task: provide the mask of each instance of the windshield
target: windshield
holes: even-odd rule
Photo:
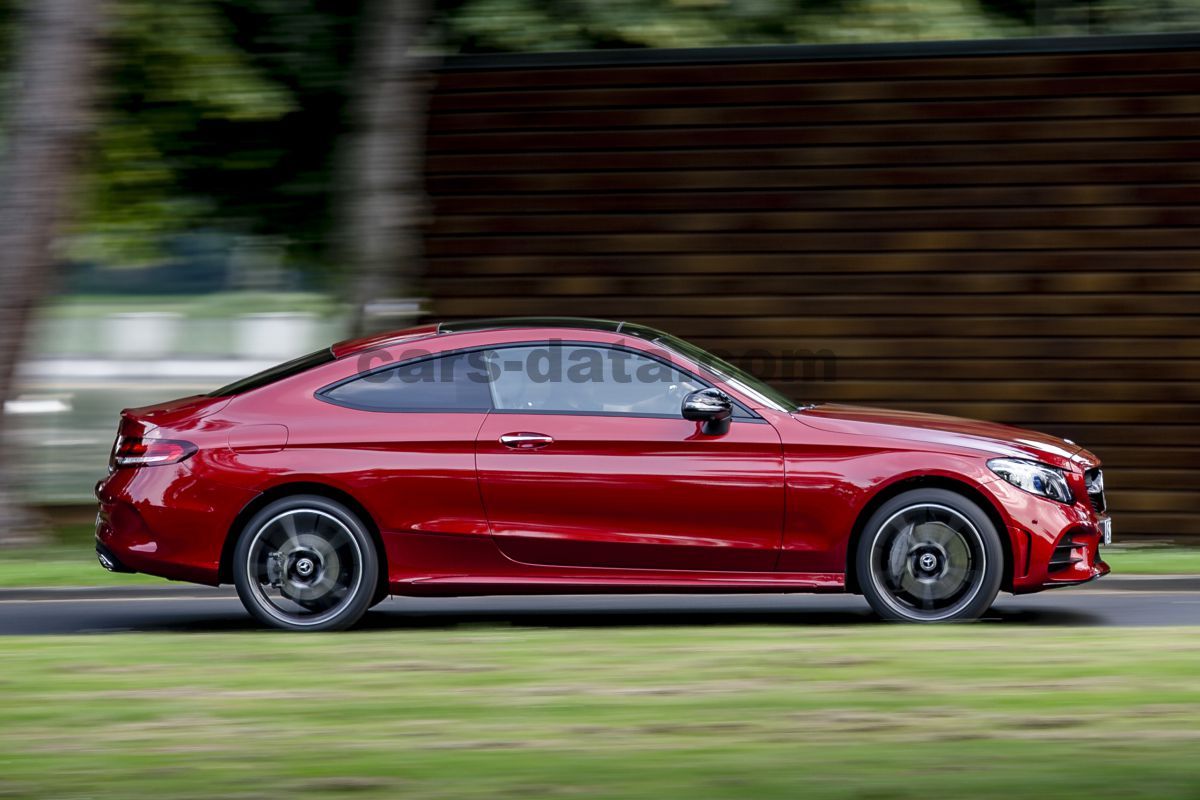
[[[782,412],[793,412],[801,406],[784,394],[763,381],[697,346],[669,334],[656,331],[652,342],[674,351],[701,365],[716,375],[735,390],[753,399],[766,407]]]

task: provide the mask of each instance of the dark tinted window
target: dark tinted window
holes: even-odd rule
[[[335,359],[329,347],[278,365],[218,389],[210,393],[210,397],[225,397],[240,394],[264,386],[300,373],[317,366],[328,363]]]
[[[324,398],[341,405],[365,410],[398,412],[409,411],[486,411],[492,407],[485,371],[471,361],[472,355],[478,360],[483,354],[466,354],[460,353],[403,364],[375,372],[330,388],[320,393]]]

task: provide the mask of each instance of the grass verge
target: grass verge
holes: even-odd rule
[[[1200,549],[1194,548],[1142,547],[1113,547],[1105,550],[1103,556],[1112,568],[1115,574],[1200,574]]]
[[[1200,644],[1196,629],[999,630],[982,627],[799,628],[785,626],[568,629],[465,628],[316,635],[208,634],[5,639],[0,654],[0,797],[172,797],[407,798],[986,798],[1190,798],[1200,783],[1200,685],[1194,679]]]
[[[169,312],[188,317],[203,317],[224,319],[243,314],[270,312],[302,312],[323,315],[334,313],[340,309],[335,299],[326,294],[310,292],[232,291],[198,294],[140,295],[70,295],[59,297],[46,306],[43,313],[55,320],[91,318],[150,309],[156,312]]]
[[[43,546],[19,548],[0,549],[0,588],[45,588],[142,585],[166,583],[163,579],[145,575],[110,573],[102,568],[96,558],[94,546],[94,524],[86,522],[60,522],[51,527],[50,542]]]
[[[163,583],[162,579],[141,575],[128,575],[108,573],[99,566],[94,556],[90,525],[84,531],[75,526],[62,536],[64,543],[47,547],[6,550],[0,550],[0,588],[143,585],[150,583]],[[1117,575],[1138,574],[1200,574],[1200,549],[1172,548],[1114,548],[1107,549],[1104,555]]]
[[[44,547],[0,550],[0,588],[41,588],[126,586],[167,583],[163,579],[145,575],[111,573],[102,568],[96,558],[94,549],[77,546],[48,546]]]

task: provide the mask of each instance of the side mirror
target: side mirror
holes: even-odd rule
[[[733,403],[727,394],[715,388],[707,388],[692,392],[684,398],[681,411],[684,419],[703,423],[701,430],[705,435],[723,435],[729,431],[733,409]]]

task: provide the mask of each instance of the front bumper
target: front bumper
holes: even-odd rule
[[[1101,555],[1101,547],[1104,537],[1103,527],[1108,516],[1093,509],[1086,498],[1070,506],[1030,494],[1002,480],[987,485],[1004,514],[1012,551],[1012,590],[1014,594],[1029,593],[1062,586],[1079,585],[1106,575],[1111,570]]]
[[[1100,557],[1100,549],[1104,541],[1102,525],[1097,525],[1095,532],[1085,529],[1072,529],[1064,533],[1056,545],[1047,566],[1047,576],[1042,588],[1075,585],[1088,582],[1109,573],[1111,568]],[[1100,522],[1108,521],[1104,517]]]

